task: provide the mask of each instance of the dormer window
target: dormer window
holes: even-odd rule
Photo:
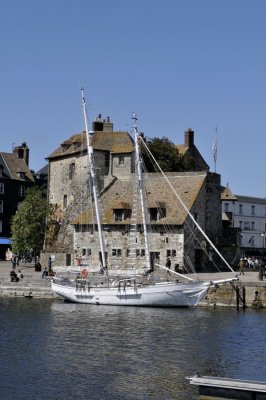
[[[81,142],[80,141],[77,141],[73,142],[74,151],[75,150],[76,150],[80,148],[81,144]]]
[[[153,208],[149,208],[150,221],[156,221],[166,217],[166,208],[162,208],[152,207]]]
[[[113,212],[114,221],[119,222],[120,222],[129,218],[131,218],[131,209],[114,209]]]
[[[70,148],[71,144],[71,142],[65,142],[61,144],[61,148],[63,153],[68,149]]]
[[[19,171],[18,174],[20,179],[25,179],[26,177],[26,173],[21,171]]]

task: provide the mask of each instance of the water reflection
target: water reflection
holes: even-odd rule
[[[0,354],[0,375],[1,391],[5,400],[11,399],[68,400],[76,398],[97,400],[104,399],[170,399],[190,399],[197,398],[197,388],[190,386],[186,378],[196,373],[246,379],[265,380],[266,372],[263,357],[265,322],[265,310],[238,312],[226,309],[208,310],[198,308],[194,310],[122,307],[92,306],[40,300],[5,299],[0,302],[1,345]],[[12,385],[10,376],[16,376],[16,384]]]

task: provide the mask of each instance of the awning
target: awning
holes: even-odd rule
[[[0,237],[0,246],[1,244],[6,245],[11,245],[12,243],[11,239],[2,237]]]

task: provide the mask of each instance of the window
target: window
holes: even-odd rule
[[[229,203],[225,203],[224,206],[224,212],[228,212],[229,210]]]
[[[3,200],[0,200],[0,213],[3,213]]]
[[[159,208],[159,219],[165,218],[166,216],[166,209],[164,208]]]
[[[91,256],[92,252],[90,248],[82,248],[82,256]]]
[[[130,209],[125,209],[124,212],[124,219],[126,219],[131,218],[132,210]]]
[[[19,189],[19,196],[24,196],[25,194],[26,189],[25,186],[20,186]]]
[[[251,230],[254,231],[255,229],[255,223],[253,220],[251,223]]]
[[[255,215],[255,207],[253,204],[251,207],[251,215]]]
[[[114,220],[117,221],[122,221],[123,217],[123,210],[121,209],[115,209],[114,212]]]
[[[112,256],[115,257],[121,257],[122,255],[122,250],[120,249],[113,248],[112,251]]]
[[[4,183],[2,182],[0,182],[0,194],[4,194]]]
[[[254,246],[255,244],[255,237],[253,236],[251,236],[248,243],[249,243],[250,246]]]
[[[157,219],[157,208],[151,208],[149,209],[150,213],[150,221],[157,221],[158,217]]]
[[[20,179],[25,179],[26,177],[26,176],[25,172],[21,172],[20,170],[19,175]]]
[[[131,218],[131,209],[114,209],[113,212],[114,221],[118,221],[117,222],[130,218]]]
[[[64,209],[67,208],[67,195],[64,195],[63,200],[63,207]]]
[[[239,221],[239,228],[242,229],[242,221]]]
[[[242,214],[243,212],[243,205],[241,204],[239,204],[239,214]]]
[[[119,156],[119,163],[118,161],[119,165],[124,165],[124,156]]]
[[[73,179],[73,178],[75,174],[75,163],[71,163],[69,166],[69,178],[70,180]]]
[[[166,252],[166,257],[176,257],[176,250],[174,249],[167,249]]]
[[[250,226],[250,221],[244,221],[244,230],[250,230],[251,229]]]
[[[145,249],[141,249],[141,257],[145,257]]]

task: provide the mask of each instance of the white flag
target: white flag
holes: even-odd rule
[[[212,146],[212,153],[215,164],[217,160],[217,128],[216,130],[216,134],[214,142]]]

